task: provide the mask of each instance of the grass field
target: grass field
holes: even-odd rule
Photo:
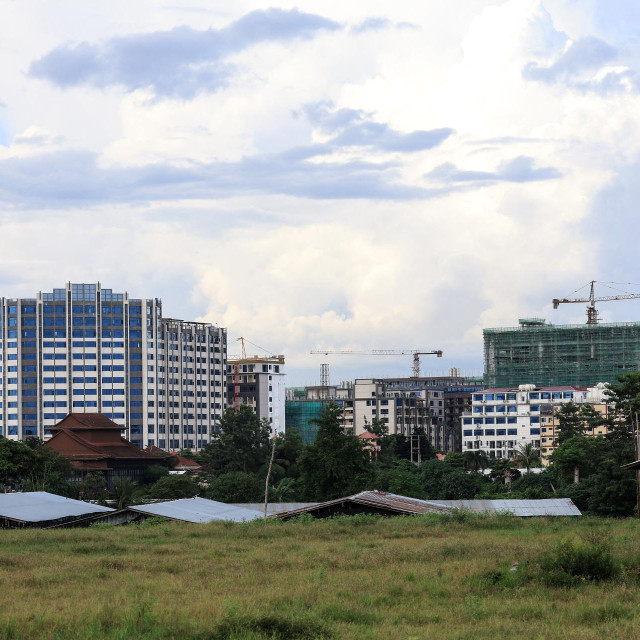
[[[458,517],[429,516],[383,520],[364,517],[308,522],[190,525],[175,523],[89,529],[0,531],[0,639],[74,638],[214,640],[280,638],[420,639],[425,638],[581,638],[637,638],[640,634],[640,524],[637,520],[561,519],[521,519],[505,517]],[[607,539],[622,570],[614,580],[565,588],[545,586],[538,578],[537,558],[564,538]],[[508,571],[514,560],[520,563],[516,572]]]

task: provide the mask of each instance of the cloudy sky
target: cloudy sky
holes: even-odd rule
[[[141,297],[162,297],[166,315],[214,322],[288,358],[289,384],[316,383],[321,356],[308,355],[309,349],[444,349],[443,360],[424,359],[423,372],[441,373],[453,365],[478,374],[482,367],[482,327],[512,326],[523,316],[543,316],[555,322],[583,322],[583,304],[552,310],[551,298],[565,296],[591,279],[619,283],[638,282],[640,131],[640,4],[635,0],[345,0],[251,1],[0,0],[0,296],[27,297],[72,282],[94,282]],[[368,358],[330,356],[332,379],[409,373],[410,357]],[[601,304],[604,320],[638,320],[640,303]],[[639,291],[640,287],[616,283],[617,289]]]

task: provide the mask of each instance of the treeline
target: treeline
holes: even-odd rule
[[[636,503],[635,474],[620,467],[636,459],[634,437],[640,413],[640,373],[630,373],[611,386],[609,393],[614,411],[603,417],[587,405],[566,404],[558,411],[559,437],[549,465],[539,473],[527,473],[531,468],[540,467],[540,452],[528,444],[519,448],[513,459],[489,459],[481,450],[447,454],[443,461],[438,460],[424,433],[419,433],[421,465],[412,464],[410,442],[405,436],[387,433],[385,424],[376,420],[366,428],[378,436],[375,448],[343,430],[340,407],[329,403],[317,421],[318,430],[315,442],[305,446],[295,430],[272,439],[269,422],[259,420],[248,405],[225,411],[214,441],[198,455],[185,451],[179,453],[200,462],[204,470],[196,476],[169,475],[169,468],[159,463],[148,470],[138,486],[125,479],[108,493],[102,475],[88,474],[82,483],[69,484],[70,463],[35,440],[23,444],[0,439],[0,484],[31,490],[46,490],[83,499],[114,499],[120,507],[146,498],[167,499],[200,496],[225,502],[263,502],[270,459],[269,502],[324,501],[372,488],[421,499],[571,498],[582,511],[609,516],[633,515]],[[601,436],[590,435],[597,426],[607,426],[608,434]]]

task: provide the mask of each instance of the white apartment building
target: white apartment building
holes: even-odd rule
[[[258,417],[268,421],[276,433],[285,433],[285,407],[286,391],[285,386],[284,355],[272,356],[229,359],[226,368],[226,384],[227,406],[238,408],[242,404],[250,405]]]
[[[127,293],[116,293],[97,284],[68,284],[65,288],[23,299],[0,299],[0,435],[17,440],[32,436],[48,439],[49,428],[74,411],[102,413],[122,426],[126,437],[137,446],[154,445],[163,449],[201,449],[210,441],[225,407],[224,370],[226,363],[226,330],[210,324],[163,318],[161,300],[130,298]]]
[[[604,390],[602,385],[592,388],[580,388],[569,386],[538,387],[532,384],[523,384],[516,388],[493,388],[473,393],[471,412],[462,414],[462,451],[483,450],[491,458],[509,458],[514,456],[518,447],[529,442],[538,449],[541,445],[542,425],[552,418],[556,409],[565,402],[579,403],[602,401]]]

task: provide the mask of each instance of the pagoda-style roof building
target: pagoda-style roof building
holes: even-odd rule
[[[121,436],[123,428],[102,414],[94,413],[71,413],[55,426],[49,427],[53,437],[43,445],[58,452],[70,461],[74,470],[74,476],[77,480],[91,471],[105,474],[108,484],[112,485],[116,478],[128,476],[137,482],[149,466],[168,463],[167,459],[143,450]]]

